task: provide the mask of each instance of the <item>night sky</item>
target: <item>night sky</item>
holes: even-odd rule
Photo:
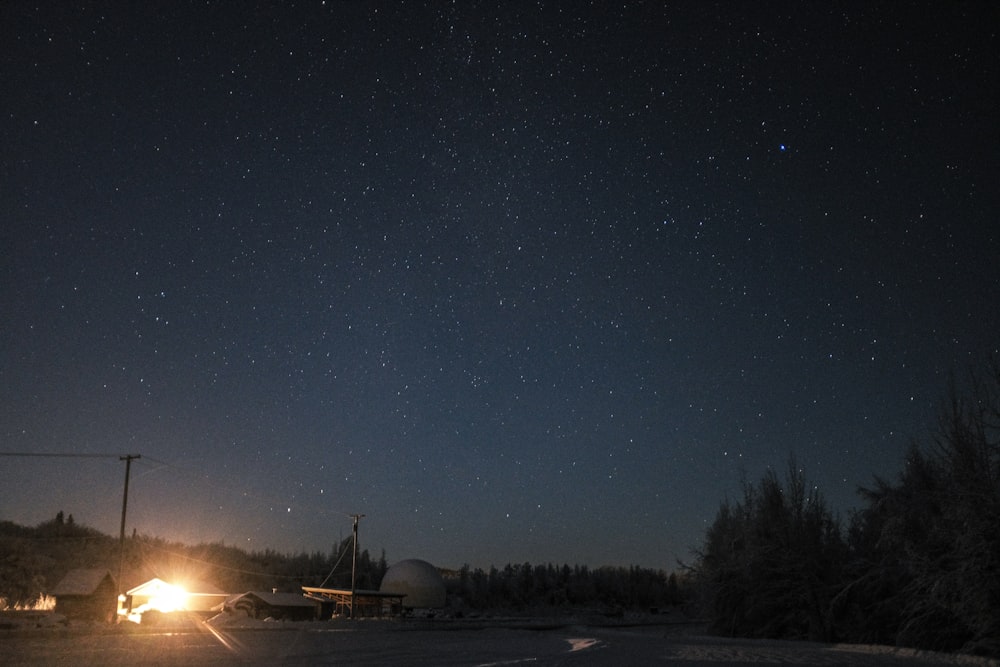
[[[63,510],[81,523],[118,535],[126,454],[133,454],[126,530],[192,543],[213,541],[255,549],[329,551],[361,512],[361,546],[394,561],[415,556],[448,567],[528,562],[628,565],[670,569],[699,545],[721,502],[772,468],[783,474],[790,455],[842,516],[859,504],[856,487],[898,473],[909,440],[926,437],[950,382],[1000,349],[1000,142],[998,13],[993,3],[872,3],[296,2],[39,3],[10,0],[0,6],[0,450],[9,453],[76,453],[86,458],[0,456],[0,519],[34,526]]]

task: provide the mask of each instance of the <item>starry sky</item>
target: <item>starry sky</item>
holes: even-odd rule
[[[898,3],[564,2],[248,2],[38,3],[13,0],[0,5],[0,448],[7,453],[73,453],[70,457],[0,456],[0,518],[32,526],[63,510],[78,522],[118,535],[125,467],[119,455],[140,454],[131,467],[127,530],[187,542],[220,542],[255,549],[326,551],[351,532],[351,514],[361,513],[361,546],[395,561],[416,556],[443,566],[554,562],[672,569],[698,545],[722,501],[772,467],[783,473],[791,455],[837,512],[858,506],[857,486],[899,471],[908,441],[928,435],[952,373],[963,374],[1000,348],[998,15],[993,3]]]

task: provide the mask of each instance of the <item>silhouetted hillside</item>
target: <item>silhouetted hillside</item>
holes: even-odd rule
[[[231,592],[275,588],[296,592],[302,585],[338,587],[350,586],[351,557],[342,558],[351,545],[349,539],[333,547],[329,553],[285,554],[270,550],[251,552],[217,543],[191,546],[146,536],[133,536],[125,539],[125,554],[122,560],[119,540],[89,527],[77,524],[61,512],[54,519],[30,528],[7,521],[0,522],[0,596],[9,606],[30,605],[54,587],[73,568],[107,568],[116,579],[121,570],[124,590],[155,577],[170,581],[202,581]],[[384,555],[374,561],[365,549],[358,554],[357,579],[359,587],[377,587],[387,567]]]
[[[32,528],[4,522],[0,526],[0,596],[15,604],[31,604],[74,568],[107,568],[115,577],[122,567],[125,590],[154,577],[181,584],[191,581],[204,582],[229,592],[269,589],[297,592],[301,586],[351,587],[351,537],[325,553],[284,554],[271,550],[251,552],[217,543],[190,546],[146,536],[132,536],[125,541],[125,557],[122,563],[119,541],[88,527],[76,524],[61,513],[54,519]],[[602,567],[594,569],[582,566],[525,563],[484,570],[465,566],[457,571],[445,572],[452,604],[459,609],[517,609],[597,607],[607,610],[648,609],[676,605],[687,597],[674,574],[638,567]],[[358,554],[356,587],[377,590],[388,567],[384,553],[374,561],[366,550]]]

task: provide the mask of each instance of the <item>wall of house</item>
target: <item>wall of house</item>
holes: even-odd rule
[[[60,596],[56,599],[55,612],[73,620],[85,620],[107,622],[114,620],[116,608],[116,595],[113,588],[110,584],[99,589],[93,594],[84,596],[66,595]]]

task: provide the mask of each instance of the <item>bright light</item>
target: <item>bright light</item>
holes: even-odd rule
[[[186,610],[189,595],[183,587],[163,582],[157,581],[152,590],[145,590],[136,596],[142,598],[148,596],[145,602],[133,608],[128,615],[128,620],[138,623],[141,622],[142,614],[148,611],[156,611],[166,613]],[[125,602],[121,599],[125,596],[120,596],[120,613],[125,613],[121,608]]]
[[[144,606],[143,611],[152,609],[166,613],[176,611],[181,611],[186,609],[188,595],[184,588],[174,585],[164,583],[149,600]]]

